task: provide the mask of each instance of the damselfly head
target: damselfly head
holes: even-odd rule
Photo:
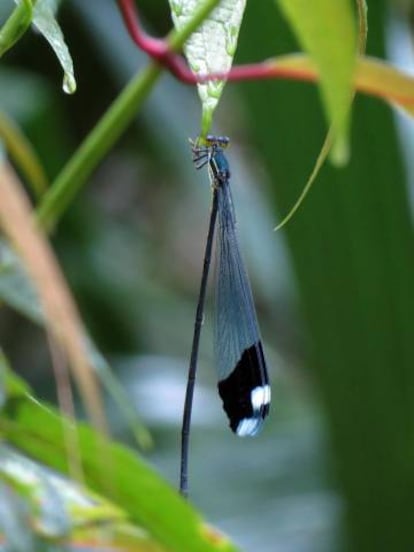
[[[209,134],[205,137],[200,136],[194,139],[189,138],[189,140],[191,147],[193,161],[196,168],[199,169],[209,163],[216,154],[224,149],[226,149],[230,142],[230,139],[226,136],[218,136]],[[227,171],[228,175],[229,178],[229,171]]]

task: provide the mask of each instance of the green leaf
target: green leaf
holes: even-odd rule
[[[53,49],[64,71],[63,85],[63,89],[66,93],[71,94],[75,92],[77,87],[74,72],[73,62],[60,27],[54,15],[57,8],[57,0],[37,0],[33,13],[33,23],[49,43]]]
[[[277,0],[303,48],[309,53],[320,75],[320,85],[322,97],[328,119],[332,126],[335,141],[332,152],[332,160],[339,164],[346,162],[348,155],[349,114],[352,98],[354,69],[356,60],[357,44],[356,27],[351,0],[316,0],[312,2],[305,0]]]
[[[104,550],[143,552],[161,552],[166,549],[161,547],[142,526],[132,525],[128,520],[128,514],[105,499],[21,454],[7,445],[1,444],[0,450],[0,535],[3,530],[9,544],[15,541],[18,543],[21,536],[25,537],[19,550],[26,552],[30,550],[67,550],[65,545],[70,544],[73,550],[85,550],[85,547],[98,550]],[[26,526],[26,535],[22,530],[24,526],[17,525],[20,511],[14,512],[16,506],[20,506],[20,510],[25,513],[24,521]],[[38,547],[27,544],[27,537],[36,541]],[[47,548],[48,543],[60,544],[60,548]],[[29,527],[33,531],[27,534]],[[104,534],[101,530],[105,526]]]
[[[21,397],[28,393],[29,388],[25,382],[19,377],[14,375],[10,368],[8,361],[0,347],[0,369],[1,391],[1,397],[0,408],[2,408],[8,398],[12,398]]]
[[[13,308],[37,324],[43,325],[43,316],[37,295],[19,258],[10,248],[6,242],[0,239],[0,299]],[[89,337],[85,335],[88,345],[88,354],[91,365],[95,371],[104,387],[113,399],[125,418],[139,445],[146,450],[152,445],[152,440],[148,431],[138,419],[136,413],[119,382],[115,377],[110,366]]]
[[[194,34],[186,41],[184,49],[187,59],[192,70],[198,76],[214,73],[227,73],[231,68],[237,45],[238,36],[245,7],[246,0],[223,0],[212,12]],[[211,125],[213,113],[220,99],[225,84],[225,80],[217,80],[198,85],[198,91],[202,106],[202,136],[207,133]],[[192,18],[200,5],[200,0],[169,0],[174,24],[178,31],[185,26]]]
[[[237,550],[225,537],[208,528],[186,500],[181,498],[178,493],[160,478],[157,473],[131,450],[118,444],[106,440],[87,425],[78,423],[76,429],[78,438],[79,454],[85,481],[89,488],[103,496],[128,513],[129,519],[145,528],[154,539],[169,550],[179,552],[229,552]],[[4,438],[10,443],[33,458],[65,474],[69,474],[66,437],[64,429],[70,423],[55,411],[29,396],[9,401],[0,418],[0,430]]]
[[[308,342],[306,370],[313,374],[326,412],[332,450],[330,457],[344,501],[343,532],[335,545],[352,551],[409,550],[414,548],[411,524],[414,495],[413,451],[414,435],[412,391],[414,387],[414,342],[413,338],[414,296],[412,289],[414,278],[414,239],[407,185],[393,113],[379,101],[361,96],[355,104],[356,114],[352,126],[353,152],[351,163],[339,172],[328,165],[319,175],[319,180],[300,215],[284,228],[298,287],[298,298]],[[257,84],[243,88],[252,137],[260,147],[260,154],[272,182],[271,196],[282,212],[287,211],[295,200],[318,147],[316,137],[324,134],[312,91],[303,86],[269,83],[274,99],[270,118],[267,102],[268,90]],[[294,47],[290,36],[277,19],[273,27],[266,20],[265,2],[257,2],[247,25],[251,38],[260,33],[260,45],[250,38],[245,56],[255,60],[260,53],[260,48],[272,48],[277,27],[278,49],[290,52]],[[384,57],[389,5],[387,0],[371,1],[370,34],[370,53]]]

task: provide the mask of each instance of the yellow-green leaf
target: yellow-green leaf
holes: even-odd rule
[[[39,198],[46,190],[48,186],[48,182],[47,177],[40,161],[32,145],[17,124],[4,112],[0,112],[0,137],[11,158],[20,170],[26,177],[36,197]]]
[[[353,87],[356,91],[381,98],[389,103],[402,109],[414,118],[414,77],[405,73],[397,68],[390,65],[382,60],[364,55],[357,60],[353,83]],[[287,78],[308,81],[319,81],[320,75],[314,63],[308,56],[301,54],[291,54],[274,58],[266,62],[266,68],[269,74],[277,78]]]
[[[120,512],[124,511],[128,517],[129,522],[143,528],[162,548],[174,552],[234,552],[238,550],[225,536],[206,525],[198,513],[142,459],[133,451],[115,442],[110,442],[84,423],[76,423],[80,459],[85,482],[89,490],[105,498]],[[67,455],[67,445],[64,429],[69,420],[29,395],[7,402],[0,419],[0,431],[3,438],[20,452],[64,474],[69,474],[70,466]]]
[[[355,81],[356,88],[360,91],[370,95],[378,96],[392,104],[401,108],[414,118],[414,77],[409,75],[379,59],[366,57],[359,60]]]
[[[315,0],[311,2],[307,0],[278,0],[279,5],[297,36],[298,40],[314,62],[320,75],[320,85],[322,97],[328,119],[332,125],[335,141],[332,153],[333,160],[340,164],[346,160],[349,111],[352,98],[352,85],[355,63],[357,37],[356,27],[351,0]]]

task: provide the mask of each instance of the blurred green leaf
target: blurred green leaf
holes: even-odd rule
[[[333,451],[333,467],[345,504],[346,548],[356,552],[414,549],[414,537],[411,526],[414,491],[414,417],[413,413],[414,359],[413,323],[414,317],[414,235],[407,185],[393,114],[387,106],[375,99],[357,96],[352,128],[353,155],[349,165],[340,171],[326,165],[304,207],[285,230],[298,285],[299,297],[309,337],[310,364],[326,409]],[[318,149],[324,131],[314,90],[305,84],[277,82],[261,86],[256,83],[244,88],[251,128],[274,183],[273,193],[275,204],[284,211],[292,205]],[[370,35],[368,54],[385,58],[385,32],[388,27],[388,2],[379,0],[370,12]],[[261,33],[262,40],[268,48],[274,46],[275,26],[266,21],[265,10],[258,2],[246,15],[253,33]],[[281,51],[291,51],[296,45],[280,19],[275,25]],[[259,46],[251,40],[244,53],[248,59],[257,56]],[[273,98],[273,108],[270,114],[266,98]]]
[[[339,164],[344,163],[348,157],[348,138],[349,114],[352,98],[353,78],[357,49],[356,26],[354,18],[351,0],[318,0],[311,2],[304,0],[277,0],[280,6],[303,47],[310,55],[319,71],[321,91],[328,119],[332,126],[335,140],[332,152],[332,159]]]
[[[37,295],[19,258],[10,248],[6,242],[0,239],[0,299],[34,322],[43,325],[43,317]],[[120,384],[114,375],[109,365],[88,336],[84,336],[88,343],[89,360],[103,386],[112,397],[127,421],[139,445],[145,449],[152,445],[152,440],[148,431],[139,421],[135,411]]]
[[[332,148],[334,141],[334,136],[332,124],[331,123],[320,152],[318,156],[313,169],[301,193],[288,213],[276,227],[275,231],[279,230],[290,221],[301,205],[310,191]],[[367,14],[367,8],[365,0],[357,0],[358,14],[358,54],[360,57],[364,56],[366,49],[368,27]]]
[[[92,547],[111,549],[119,551],[160,552],[161,548],[145,529],[129,522],[127,513],[95,493],[89,491],[78,484],[63,477],[3,444],[0,448],[0,477],[3,482],[4,493],[0,495],[0,508],[12,510],[16,500],[24,510],[27,528],[32,527],[31,537],[36,539],[40,545],[54,544],[56,546],[60,544],[64,550],[69,542],[74,547],[88,544]],[[17,516],[14,525],[10,523],[12,516],[1,516],[0,529],[4,528],[9,544],[22,532],[16,529]],[[33,550],[26,545],[23,551]],[[100,531],[105,524],[105,532]]]
[[[207,527],[188,502],[183,499],[131,450],[105,439],[85,424],[77,423],[76,428],[78,439],[80,459],[86,484],[94,491],[106,497],[127,512],[131,521],[144,527],[161,544],[169,550],[180,552],[194,552],[235,551],[236,549],[224,536]],[[10,443],[29,456],[65,474],[70,474],[65,436],[63,418],[54,410],[27,395],[25,397],[13,399],[6,405],[0,418],[0,429],[4,438]]]
[[[26,383],[20,378],[14,375],[10,368],[8,361],[0,347],[0,365],[1,391],[2,396],[1,399],[0,410],[3,406],[8,398],[12,398],[21,397],[28,393],[29,389]]]

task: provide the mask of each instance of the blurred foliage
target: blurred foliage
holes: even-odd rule
[[[192,474],[195,502],[222,528],[249,550],[333,551],[347,546],[352,551],[412,550],[411,511],[414,495],[413,338],[414,300],[411,291],[414,274],[412,221],[406,175],[392,113],[379,99],[357,97],[352,117],[351,162],[343,171],[324,166],[310,196],[281,235],[272,232],[277,216],[287,213],[301,191],[323,143],[326,128],[318,91],[313,85],[281,81],[228,84],[215,118],[218,129],[234,138],[230,153],[241,238],[248,262],[267,351],[272,366],[276,405],[264,434],[255,442],[231,440],[214,393],[209,306],[200,358],[200,385],[195,407]],[[156,443],[150,459],[167,478],[176,480],[180,412],[208,208],[208,187],[193,170],[186,140],[198,132],[199,110],[194,91],[166,75],[152,91],[128,130],[89,178],[86,187],[66,211],[52,241],[92,338],[126,384],[129,399],[153,431]],[[42,167],[40,188],[53,179],[130,79],[148,64],[147,58],[132,46],[113,1],[101,0],[99,12],[93,3],[73,0],[62,3],[59,19],[75,63],[78,91],[72,98],[61,93],[61,69],[44,41],[28,32],[2,58],[0,69],[0,109],[32,146],[26,165],[13,158],[33,197],[40,191],[29,187],[31,170]],[[136,550],[198,550],[233,549],[226,539],[206,527],[188,504],[183,503],[162,479],[130,450],[115,443],[103,443],[87,425],[79,424],[79,456],[87,487],[87,500],[99,506],[79,515],[97,534],[79,532],[79,543],[97,545],[104,524],[119,546]],[[1,344],[14,369],[29,380],[41,401],[53,400],[55,393],[44,337],[28,319],[42,320],[23,271],[2,247],[0,293],[14,309],[0,309]],[[1,435],[23,453],[69,475],[64,418],[45,402],[43,407],[7,369],[2,355]],[[3,533],[23,535],[15,549],[34,545],[39,534],[28,522],[40,494],[51,511],[63,503],[50,488],[50,474],[6,446],[0,453],[0,469],[4,483],[0,493],[0,508],[9,505],[14,517],[1,517]],[[301,49],[272,0],[248,2],[236,61],[250,62]],[[385,0],[370,6],[368,53],[385,59],[385,33],[389,12]],[[162,36],[172,27],[166,2],[138,2],[147,28]],[[118,439],[131,440],[126,424],[107,396],[109,420]],[[34,470],[38,477],[30,488],[1,468],[11,463],[23,472]],[[15,8],[12,2],[0,6],[2,19]],[[41,542],[52,547],[62,542],[49,536]],[[102,459],[108,460],[106,479],[101,477]],[[109,454],[95,454],[101,444]]]
[[[3,361],[1,366],[4,376],[7,399],[3,407],[0,424],[3,437],[21,451],[64,474],[73,476],[75,456],[79,455],[81,474],[89,488],[109,498],[113,504],[92,495],[84,495],[83,505],[81,496],[71,497],[70,488],[61,483],[62,490],[54,486],[50,477],[33,463],[30,470],[24,459],[6,449],[1,451],[0,456],[3,473],[8,483],[30,497],[40,511],[36,512],[38,531],[61,541],[83,527],[106,524],[106,539],[115,549],[130,550],[197,550],[207,552],[217,550],[235,550],[225,538],[204,526],[188,504],[163,482],[155,472],[125,448],[108,442],[100,435],[85,425],[78,424],[76,428],[54,411],[34,399],[19,380],[9,372]],[[74,432],[78,451],[68,450],[69,433]],[[104,537],[91,540],[91,544],[104,546]],[[19,468],[25,472],[25,477],[19,474]]]
[[[304,50],[309,52],[320,73],[319,81],[329,122],[331,120],[333,135],[335,140],[332,158],[339,163],[347,162],[348,152],[347,138],[348,130],[349,109],[352,95],[352,77],[355,70],[357,39],[357,28],[354,17],[352,4],[347,0],[340,0],[334,3],[327,0],[319,0],[315,2],[311,10],[304,2],[292,0],[278,0],[279,5],[294,30]],[[326,21],[321,33],[321,21]]]
[[[406,183],[393,120],[388,109],[376,101],[357,97],[353,118],[352,161],[342,172],[325,167],[304,210],[285,228],[309,334],[311,359],[326,408],[339,483],[346,498],[350,550],[410,550],[414,544],[409,522],[413,492],[413,442],[412,390],[414,381],[412,333],[414,306],[411,290],[414,266],[413,232]],[[314,92],[303,85],[271,84],[265,89],[255,83],[244,87],[249,113],[254,114],[254,123],[249,127],[275,181],[275,199],[283,213],[292,204],[316,153],[323,131]],[[276,33],[279,49],[294,49],[295,45],[281,20],[275,34],[275,20],[267,20],[265,7],[249,10],[246,26],[261,33],[261,42],[241,43],[241,56],[245,59],[260,56],[264,47],[273,48]],[[369,13],[368,53],[383,57],[386,2],[378,2]]]

